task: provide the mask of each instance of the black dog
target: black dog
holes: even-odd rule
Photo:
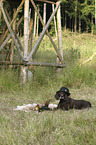
[[[74,109],[72,108],[79,109],[87,108],[91,107],[91,103],[87,101],[83,100],[75,100],[69,97],[70,94],[68,88],[64,87],[63,87],[58,91],[56,92],[55,97],[58,101],[60,98],[60,101],[57,107],[57,109],[61,109],[65,110]]]

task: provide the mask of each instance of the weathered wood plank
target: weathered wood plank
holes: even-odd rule
[[[5,40],[0,47],[0,51],[1,51],[8,41],[10,39],[11,35],[10,33],[7,38]]]
[[[28,46],[29,32],[29,0],[25,0],[24,11],[24,57],[26,60],[28,53]]]
[[[58,38],[59,50],[62,57],[63,60],[63,49],[62,40],[62,36],[61,23],[61,18],[60,5],[57,11],[57,20],[58,34]],[[57,6],[59,2],[57,2],[56,4]]]
[[[0,65],[18,65],[19,67],[19,65],[32,66],[36,66],[49,67],[60,67],[58,68],[62,67],[61,68],[66,66],[66,64],[50,63],[46,63],[38,62],[27,62],[29,63],[25,62],[16,62],[4,61],[0,61]]]

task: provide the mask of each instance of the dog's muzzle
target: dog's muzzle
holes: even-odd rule
[[[60,99],[65,99],[65,97],[64,96],[60,96]]]

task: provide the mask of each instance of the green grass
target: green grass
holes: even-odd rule
[[[95,145],[96,143],[96,83],[96,56],[89,62],[81,66],[80,65],[83,61],[87,60],[96,50],[96,35],[92,36],[87,34],[73,34],[68,31],[62,33],[63,39],[63,45],[64,59],[67,66],[59,71],[61,72],[56,72],[56,68],[38,67],[34,68],[34,81],[31,80],[27,82],[25,86],[22,86],[22,80],[19,76],[20,72],[20,69],[4,69],[4,68],[0,70],[0,130],[0,144],[3,145],[35,145],[33,144],[40,145]],[[83,110],[74,110],[64,111],[60,110],[54,111],[45,111],[38,113],[35,111],[26,112],[22,111],[14,111],[13,109],[17,107],[17,105],[29,104],[36,103],[44,103],[47,99],[51,98],[51,103],[56,101],[54,97],[55,92],[63,86],[68,87],[71,93],[71,97],[75,99],[84,99],[90,101],[92,105],[92,108]],[[46,38],[42,42],[34,60],[34,61],[47,62],[56,62],[56,54],[49,40],[45,37]],[[57,43],[57,40],[54,41]]]
[[[42,97],[42,93],[43,89],[39,89],[36,91],[40,93],[40,95],[36,97],[38,98],[33,98],[33,96],[27,96],[23,91],[18,93],[14,92],[12,92],[5,94],[1,94],[0,101],[0,113],[1,111],[0,120],[0,138],[1,144],[5,145],[6,144],[11,145],[16,144],[20,145],[23,144],[28,145],[26,144],[46,145],[50,144],[51,145],[59,145],[57,144],[63,145],[61,144],[68,145],[81,144],[86,145],[84,144],[90,145],[94,145],[96,142],[96,104],[95,106],[96,98],[96,92],[95,88],[86,87],[82,87],[79,89],[70,89],[70,91],[72,95],[72,97],[81,99],[80,98],[88,100],[92,103],[92,108],[83,110],[79,110],[61,111],[60,110],[56,111],[46,111],[39,113],[35,111],[28,112],[18,111],[14,111],[13,108],[16,108],[17,105],[21,105],[24,103],[26,104],[35,102],[36,103],[42,103],[42,101],[46,95],[46,91]],[[53,100],[52,101],[53,103],[56,99],[52,96],[51,96]],[[30,94],[31,89],[28,93]]]

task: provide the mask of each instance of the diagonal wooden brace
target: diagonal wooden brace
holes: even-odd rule
[[[18,8],[17,9],[17,10],[14,17],[10,23],[10,27],[12,25],[19,12],[19,11],[24,3],[25,0],[22,0],[22,1]],[[8,33],[8,28],[5,33],[3,38],[0,40],[0,44],[3,42]]]
[[[9,30],[15,44],[18,49],[20,55],[23,61],[25,61],[25,59],[23,55],[21,50],[20,49],[18,44],[15,38],[14,32],[13,32],[11,28],[10,23],[9,23],[4,10],[2,5],[0,1],[1,12],[2,11],[5,21]]]
[[[48,31],[47,29],[46,32],[53,46],[54,47],[57,54],[61,63],[64,63],[64,60],[63,60],[61,55],[56,45],[51,37],[51,36]],[[30,0],[34,8],[38,15],[43,26],[44,28],[45,26],[45,25],[41,16],[33,0]]]
[[[26,61],[30,61],[28,60],[32,57],[30,56],[34,57],[34,55],[35,55],[37,51],[41,41],[43,37],[46,32],[46,31],[48,28],[50,24],[50,23],[52,20],[57,10],[60,5],[61,1],[60,3],[59,1],[54,11],[51,15],[49,20],[48,21],[41,34],[34,46],[29,55],[26,59]],[[61,58],[61,60],[62,60],[62,59]]]
[[[8,41],[10,39],[11,35],[10,33],[7,38],[5,40],[0,47],[0,51],[1,51]]]

